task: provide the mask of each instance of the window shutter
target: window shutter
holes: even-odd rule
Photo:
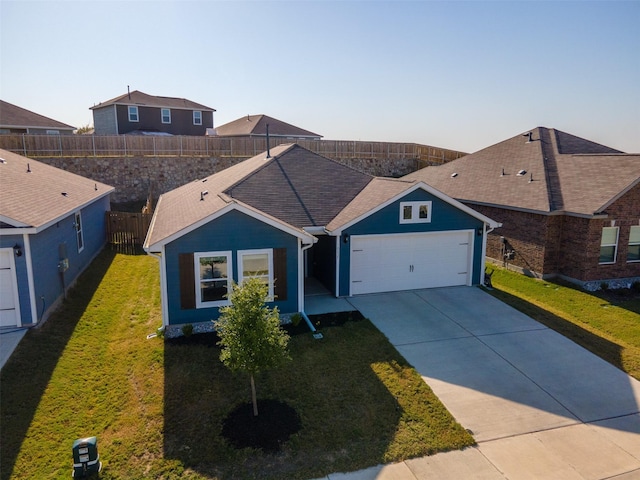
[[[287,248],[277,248],[273,250],[274,286],[274,295],[277,301],[287,300],[287,266],[286,264]]]
[[[179,271],[180,293],[181,309],[196,309],[195,286],[194,257],[193,253],[186,253],[184,254],[179,254]]]

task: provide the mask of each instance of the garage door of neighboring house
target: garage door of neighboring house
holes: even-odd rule
[[[15,269],[14,253],[12,248],[0,249],[0,327],[14,326],[19,326],[19,321],[20,315],[18,299],[17,280]]]
[[[446,232],[351,236],[351,255],[350,274],[352,295],[370,293],[462,285],[471,285],[473,250],[473,231],[450,231]]]

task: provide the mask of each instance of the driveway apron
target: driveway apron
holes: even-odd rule
[[[413,365],[457,420],[474,435],[479,445],[464,455],[452,452],[403,462],[412,472],[408,479],[457,477],[442,475],[442,471],[461,472],[457,462],[464,458],[483,466],[482,474],[467,478],[552,479],[604,479],[623,474],[623,478],[640,478],[640,382],[564,337],[496,299],[477,287],[452,287],[446,288],[357,296],[348,301],[376,325],[405,358]]]

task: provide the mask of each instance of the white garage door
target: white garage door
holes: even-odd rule
[[[17,280],[15,270],[14,254],[12,248],[0,249],[0,326],[2,327],[19,325],[19,308],[17,290]]]
[[[448,231],[450,232],[351,236],[351,262],[350,267],[351,295],[359,294],[471,284],[473,245],[473,231]]]

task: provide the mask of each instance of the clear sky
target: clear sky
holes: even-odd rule
[[[534,1],[383,1],[299,1],[295,2],[245,1],[60,1],[0,0],[0,99],[77,127],[93,123],[90,106],[126,93],[128,87],[154,95],[183,97],[216,109],[214,120],[216,127],[247,114],[265,114],[323,135],[326,139],[414,142],[472,152],[539,126],[553,127],[627,152],[640,152],[640,1]]]

